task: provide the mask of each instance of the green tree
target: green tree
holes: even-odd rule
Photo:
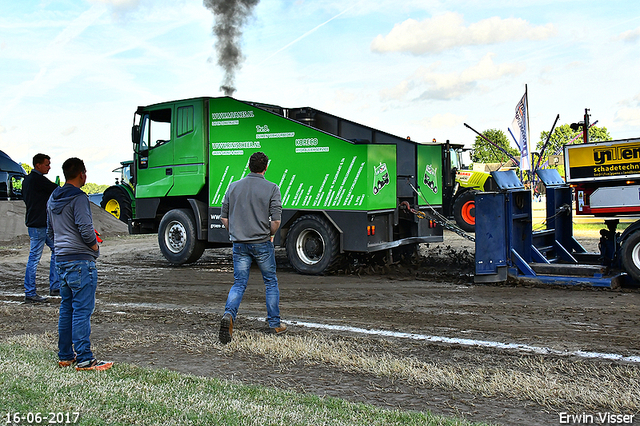
[[[93,183],[87,183],[81,188],[85,193],[90,194],[102,193],[110,186],[103,184],[101,185]]]
[[[564,124],[555,128],[544,151],[540,162],[541,166],[548,160],[550,155],[557,155],[562,154],[564,145],[569,144],[583,143],[582,132],[582,127],[575,131],[571,129],[569,124]],[[611,136],[605,127],[593,126],[589,128],[589,141],[592,142],[611,140]],[[536,150],[540,152],[549,134],[549,131],[542,131],[540,135],[540,140],[536,146]]]
[[[477,136],[473,145],[473,150],[472,161],[482,163],[505,163],[509,158],[505,153],[479,136]],[[511,147],[509,141],[503,131],[496,129],[490,129],[483,132],[481,134],[516,158],[520,155],[518,149]]]

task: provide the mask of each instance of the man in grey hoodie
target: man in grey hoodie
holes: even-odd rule
[[[63,163],[62,167],[66,182],[65,185],[54,190],[47,204],[47,233],[53,241],[56,255],[56,267],[61,283],[60,289],[61,301],[58,326],[59,336],[58,346],[59,366],[66,367],[77,363],[76,370],[105,370],[110,368],[114,363],[96,360],[92,354],[90,340],[90,319],[95,307],[95,296],[97,285],[97,271],[95,261],[99,255],[99,251],[88,196],[80,189],[86,182],[86,169],[83,161],[78,158],[69,158]]]

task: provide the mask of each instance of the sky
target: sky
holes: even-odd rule
[[[536,144],[542,131],[549,131],[558,113],[558,125],[581,121],[588,107],[591,123],[607,128],[613,139],[640,137],[640,1],[632,1],[432,0],[260,0],[242,29],[242,65],[235,75],[235,98],[289,107],[307,106],[420,142],[449,140],[471,146],[476,136],[464,123],[477,130],[498,129],[507,132],[526,87],[528,94],[530,139]],[[34,154],[43,152],[51,156],[52,166],[48,178],[62,177],[61,163],[73,155],[86,161],[89,183],[112,184],[117,175],[111,171],[132,156],[131,127],[136,106],[193,97],[221,95],[224,72],[216,63],[214,16],[199,0],[24,0],[0,2],[0,148],[17,162],[30,164]]]

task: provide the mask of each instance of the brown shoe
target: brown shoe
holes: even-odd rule
[[[222,318],[221,323],[219,334],[219,339],[222,344],[227,344],[231,341],[233,332],[233,319],[230,313],[225,313]]]
[[[270,332],[277,335],[285,334],[287,331],[287,327],[285,324],[281,324],[280,326],[274,328],[270,328]]]

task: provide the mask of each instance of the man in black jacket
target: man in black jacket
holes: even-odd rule
[[[26,206],[25,225],[27,226],[30,239],[30,252],[26,268],[24,283],[25,291],[25,303],[39,303],[48,302],[47,298],[39,296],[36,292],[36,272],[45,244],[51,249],[50,271],[49,275],[50,295],[59,296],[60,283],[55,268],[55,255],[53,241],[47,237],[47,217],[46,212],[47,202],[52,192],[58,186],[45,177],[51,168],[49,155],[38,153],[33,158],[33,170],[23,181],[22,195]]]

